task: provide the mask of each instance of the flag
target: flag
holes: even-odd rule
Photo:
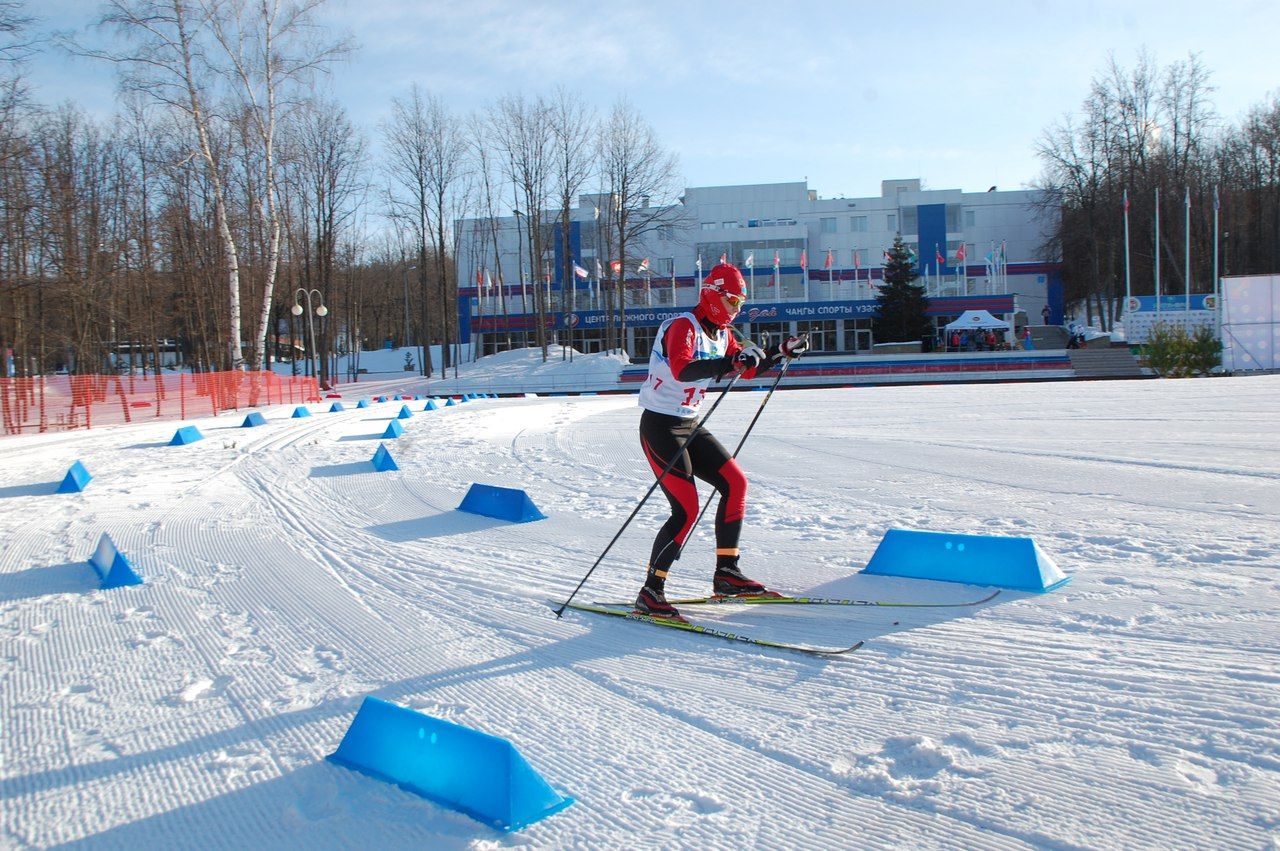
[[[859,250],[854,249],[853,254],[853,264],[856,270],[860,267]]]
[[[966,245],[962,242],[958,248],[956,252],[956,259],[958,263],[965,261],[966,257]]]
[[[622,269],[622,260],[614,260],[610,261],[610,265],[613,272],[617,274],[621,273]]]
[[[882,250],[884,262],[887,263],[892,262],[892,258],[888,250]]]
[[[1002,239],[1000,250],[1000,260],[1003,265],[1007,263],[1006,256],[1006,242]]]
[[[831,249],[828,249],[826,255],[824,262],[824,269],[831,269],[833,264],[833,253]]]
[[[595,261],[596,276],[598,280],[603,277],[603,271],[598,257]]]
[[[935,257],[939,270],[945,265],[945,260],[937,244],[935,244]]]
[[[477,268],[476,273],[476,283],[477,287],[482,286],[483,282],[483,273],[481,269]]]
[[[1123,191],[1123,212],[1127,215],[1130,209],[1130,205],[1127,193],[1127,187]]]
[[[803,249],[800,260],[800,265],[802,270],[807,270],[807,249]]]
[[[699,280],[702,278],[702,259],[699,253],[697,258],[696,263],[697,276]]]
[[[1220,207],[1219,195],[1217,186],[1215,186],[1214,191],[1214,197],[1213,208],[1215,212],[1219,211]]]
[[[648,258],[644,258],[640,263],[636,270],[640,273],[648,273],[650,266],[650,262]]]
[[[492,278],[487,268],[484,271],[484,290],[491,290],[493,286]]]
[[[779,269],[780,265],[780,258],[779,251],[775,250],[773,258],[773,265],[775,272]]]
[[[728,264],[727,254],[721,254],[718,262],[721,264]]]
[[[589,272],[584,268],[575,262],[573,265],[573,272],[578,278],[585,279],[589,278]]]
[[[754,256],[753,252],[747,255],[744,265],[749,269],[752,269],[754,265]]]

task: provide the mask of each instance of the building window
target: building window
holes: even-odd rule
[[[796,323],[797,334],[809,332],[811,350],[815,352],[831,352],[836,350],[836,320],[827,320],[825,321],[800,321]]]
[[[914,207],[901,208],[902,222],[902,232],[905,234],[918,234],[918,210]]]
[[[657,239],[660,241],[672,241],[673,237],[673,228],[669,225],[662,225],[657,230]]]
[[[964,210],[964,228],[971,228],[976,226],[976,211],[971,209]]]
[[[772,323],[753,323],[750,327],[750,335],[753,340],[762,346],[780,342],[790,335],[790,322],[784,322],[780,323],[774,322]],[[769,343],[765,342],[767,336]]]
[[[888,214],[886,218],[887,223],[886,226],[886,230],[891,233],[897,233],[897,214]]]
[[[962,206],[957,204],[948,204],[945,208],[946,228],[947,232],[961,232]]]
[[[821,233],[828,234],[837,233],[837,219],[834,217],[824,217],[820,219],[820,229]]]
[[[850,217],[850,228],[852,232],[868,232],[868,217],[864,215],[860,216],[854,216]]]
[[[632,349],[635,353],[632,357],[641,358],[648,357],[652,349],[657,329],[656,327],[632,327],[633,341]]]
[[[721,227],[725,229],[734,229],[739,226],[737,221],[725,221],[721,223]]]

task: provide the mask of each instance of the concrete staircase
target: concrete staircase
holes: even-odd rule
[[[1153,377],[1143,369],[1127,347],[1091,347],[1087,348],[1067,350],[1076,377],[1083,379],[1109,379]]]

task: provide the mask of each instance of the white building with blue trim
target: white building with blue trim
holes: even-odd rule
[[[914,253],[930,300],[929,313],[939,329],[966,310],[985,310],[1018,326],[1042,323],[1041,311],[1048,304],[1052,323],[1062,322],[1061,265],[1042,258],[1053,213],[1038,190],[972,192],[922,189],[919,179],[883,181],[879,197],[821,198],[803,182],[687,189],[678,205],[662,208],[664,224],[628,245],[625,275],[625,350],[634,358],[646,358],[659,323],[697,302],[697,282],[723,255],[748,276],[749,303],[738,321],[754,339],[764,332],[811,333],[816,352],[857,354],[873,352],[872,325],[884,254],[899,233]],[[599,195],[584,195],[571,213],[568,246],[572,261],[588,276],[570,275],[566,286],[560,222],[555,211],[543,213],[548,248],[536,275],[531,273],[521,217],[459,220],[457,263],[461,336],[483,354],[529,343],[536,321],[534,287],[542,287],[548,307],[544,321],[552,338],[586,352],[603,349],[606,325],[617,324],[616,281],[609,280],[610,260],[597,210],[608,202]]]

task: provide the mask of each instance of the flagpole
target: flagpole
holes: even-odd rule
[[[1184,202],[1185,210],[1184,235],[1184,280],[1185,310],[1190,312],[1190,287],[1191,277],[1190,254],[1190,214],[1191,204],[1188,184],[1185,188],[1185,198]]]
[[[572,363],[574,354],[573,337],[573,331],[574,327],[572,320],[576,310],[576,293],[578,276],[575,269],[573,273],[569,276],[569,284],[570,288],[569,297],[569,314],[565,317],[566,327],[566,333],[568,338],[569,348],[569,358]]]
[[[1005,241],[1001,238],[1000,245],[1000,292],[1006,296],[1009,294],[1009,256],[1005,251]]]
[[[1219,259],[1219,208],[1220,204],[1217,185],[1214,189],[1214,204],[1213,227],[1214,231],[1213,246],[1213,288],[1216,319],[1217,339],[1221,341],[1221,328],[1222,306],[1220,294]]]
[[[1131,279],[1130,243],[1129,224],[1129,204],[1126,187],[1123,194],[1124,237],[1126,297],[1124,311],[1126,321],[1129,310],[1130,300],[1132,296]],[[1128,339],[1129,329],[1127,321],[1126,322],[1126,340]]]
[[[1154,243],[1155,247],[1154,276],[1154,290],[1156,302],[1156,315],[1157,324],[1160,320],[1161,307],[1160,270],[1160,256],[1159,187],[1155,187],[1155,213],[1154,222],[1155,226]]]
[[[676,296],[677,298],[676,285],[675,258],[671,257],[671,301],[673,309],[676,305]]]
[[[809,302],[809,280],[807,256],[807,239],[802,255],[803,293],[804,301]]]

